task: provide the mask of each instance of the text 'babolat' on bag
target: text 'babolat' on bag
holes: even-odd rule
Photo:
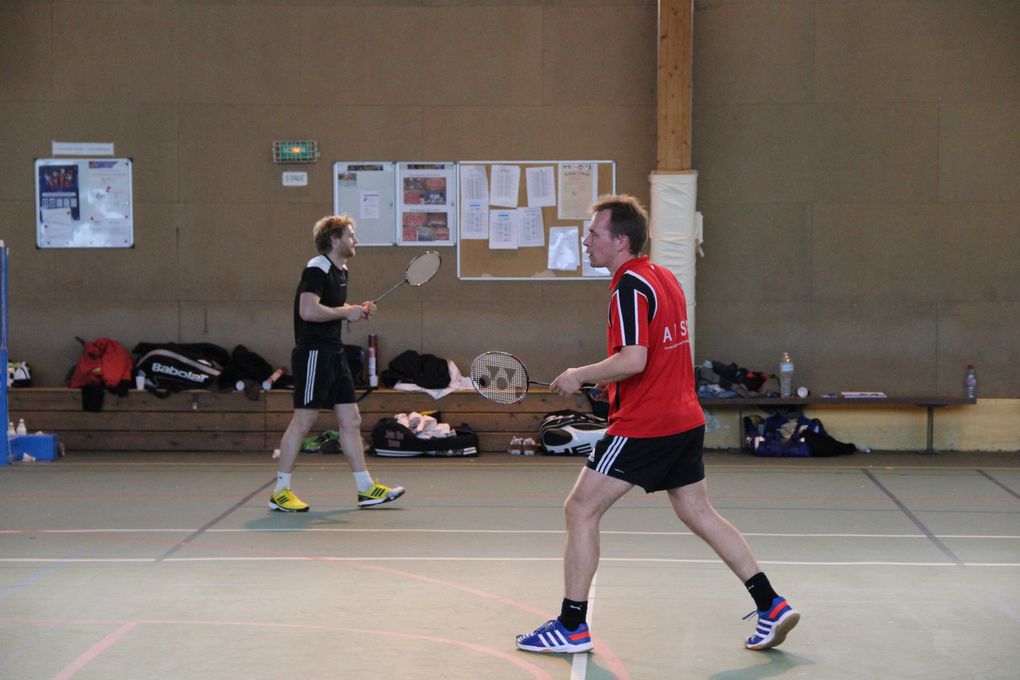
[[[136,369],[144,374],[146,387],[155,390],[176,391],[192,389],[207,389],[212,388],[221,372],[221,367],[206,359],[194,359],[168,349],[153,349],[141,356],[136,363]]]

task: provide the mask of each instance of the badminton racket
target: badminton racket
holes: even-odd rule
[[[396,289],[405,284],[415,287],[419,287],[429,282],[441,268],[441,258],[439,253],[435,251],[427,251],[411,259],[405,270],[403,279],[372,301],[377,303]]]
[[[520,402],[527,394],[530,385],[550,386],[550,383],[530,379],[525,365],[517,356],[501,351],[489,351],[479,355],[472,361],[470,369],[470,379],[475,390],[486,399],[501,404],[512,404]],[[594,400],[601,393],[601,389],[593,386],[582,386],[581,390]]]
[[[377,303],[396,289],[405,284],[415,287],[419,287],[429,282],[441,268],[441,255],[435,251],[427,251],[412,258],[406,267],[403,279],[376,298],[372,302]],[[347,326],[349,332],[351,327],[349,320]]]

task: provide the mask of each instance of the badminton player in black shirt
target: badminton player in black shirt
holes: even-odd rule
[[[277,482],[269,503],[270,509],[287,512],[307,512],[310,506],[295,495],[292,489],[291,474],[302,442],[314,425],[321,409],[332,409],[337,419],[342,450],[351,465],[358,492],[358,506],[369,507],[395,500],[405,493],[402,487],[388,487],[374,480],[367,469],[360,430],[361,416],[357,405],[353,378],[347,362],[341,336],[344,321],[354,322],[369,318],[376,310],[375,302],[367,301],[359,305],[347,305],[348,260],[355,256],[357,243],[355,223],[349,216],[326,216],[318,221],[313,228],[314,241],[319,255],[309,261],[302,273],[294,299],[295,348],[292,353],[292,370],[294,377],[294,414],[281,440]]]

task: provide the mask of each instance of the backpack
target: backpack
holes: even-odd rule
[[[799,411],[786,414],[773,414],[763,420],[760,416],[744,416],[745,442],[755,456],[778,457],[811,457],[811,450],[803,435],[804,431],[814,428],[816,422],[806,418]],[[785,429],[788,434],[783,434]]]
[[[760,416],[744,416],[745,442],[754,455],[778,457],[827,457],[851,454],[857,449],[854,444],[840,442],[829,435],[819,419],[808,419],[798,411],[774,414],[763,420]],[[784,437],[784,429],[788,434]]]
[[[125,396],[132,385],[132,357],[121,344],[114,340],[103,337],[89,343],[80,337],[76,338],[83,346],[83,352],[68,381],[68,387],[75,388],[97,385]]]

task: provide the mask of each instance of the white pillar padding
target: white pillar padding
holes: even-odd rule
[[[650,242],[650,261],[672,270],[684,291],[687,304],[688,328],[692,357],[694,357],[696,292],[695,284],[696,254],[700,252],[703,234],[701,215],[695,211],[697,188],[697,171],[651,173],[650,178]]]

